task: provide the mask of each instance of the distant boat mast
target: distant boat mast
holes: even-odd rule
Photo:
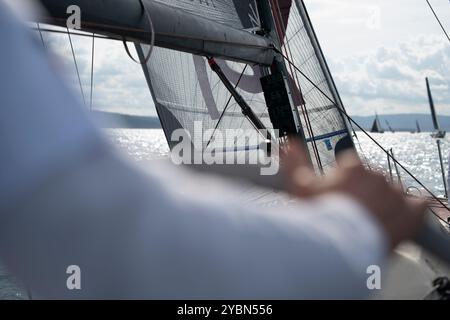
[[[395,133],[395,131],[390,124],[388,120],[385,120],[387,126],[391,133]]]
[[[431,91],[429,80],[430,79],[426,78],[426,83],[428,96],[431,113],[433,123],[435,131],[436,132],[431,135],[435,138],[444,138],[446,134],[446,132],[442,130],[441,130],[439,122],[437,116],[435,108],[434,102]]]

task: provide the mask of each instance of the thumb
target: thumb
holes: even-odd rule
[[[288,186],[289,190],[295,190],[295,194],[303,194],[312,185],[316,178],[316,176],[307,149],[302,142],[295,138],[288,146],[286,151],[281,156],[282,170],[286,177],[288,182]]]

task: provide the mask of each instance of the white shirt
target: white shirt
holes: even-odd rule
[[[366,286],[367,268],[372,265],[383,265],[387,252],[386,239],[379,225],[361,205],[344,195],[331,195],[309,202],[296,202],[289,207],[275,208],[260,208],[244,203],[233,195],[233,187],[219,181],[199,177],[183,171],[171,172],[163,168],[139,169],[117,155],[94,126],[71,93],[49,66],[48,59],[36,40],[12,17],[0,2],[0,146],[0,258],[39,298],[177,298],[228,299],[365,298],[369,293]],[[81,268],[81,290],[68,291],[66,269],[74,264]]]

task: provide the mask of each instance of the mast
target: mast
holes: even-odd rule
[[[441,131],[440,128],[439,122],[438,121],[434,103],[431,91],[429,80],[430,79],[426,78],[426,83],[428,96],[431,113],[433,124],[436,131]]]

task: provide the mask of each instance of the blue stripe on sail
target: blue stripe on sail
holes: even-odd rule
[[[314,139],[310,138],[306,140],[308,143],[313,141],[318,141],[327,139],[340,135],[349,133],[346,131],[348,130],[341,130],[339,131],[333,132],[326,134],[318,136],[315,136]]]

